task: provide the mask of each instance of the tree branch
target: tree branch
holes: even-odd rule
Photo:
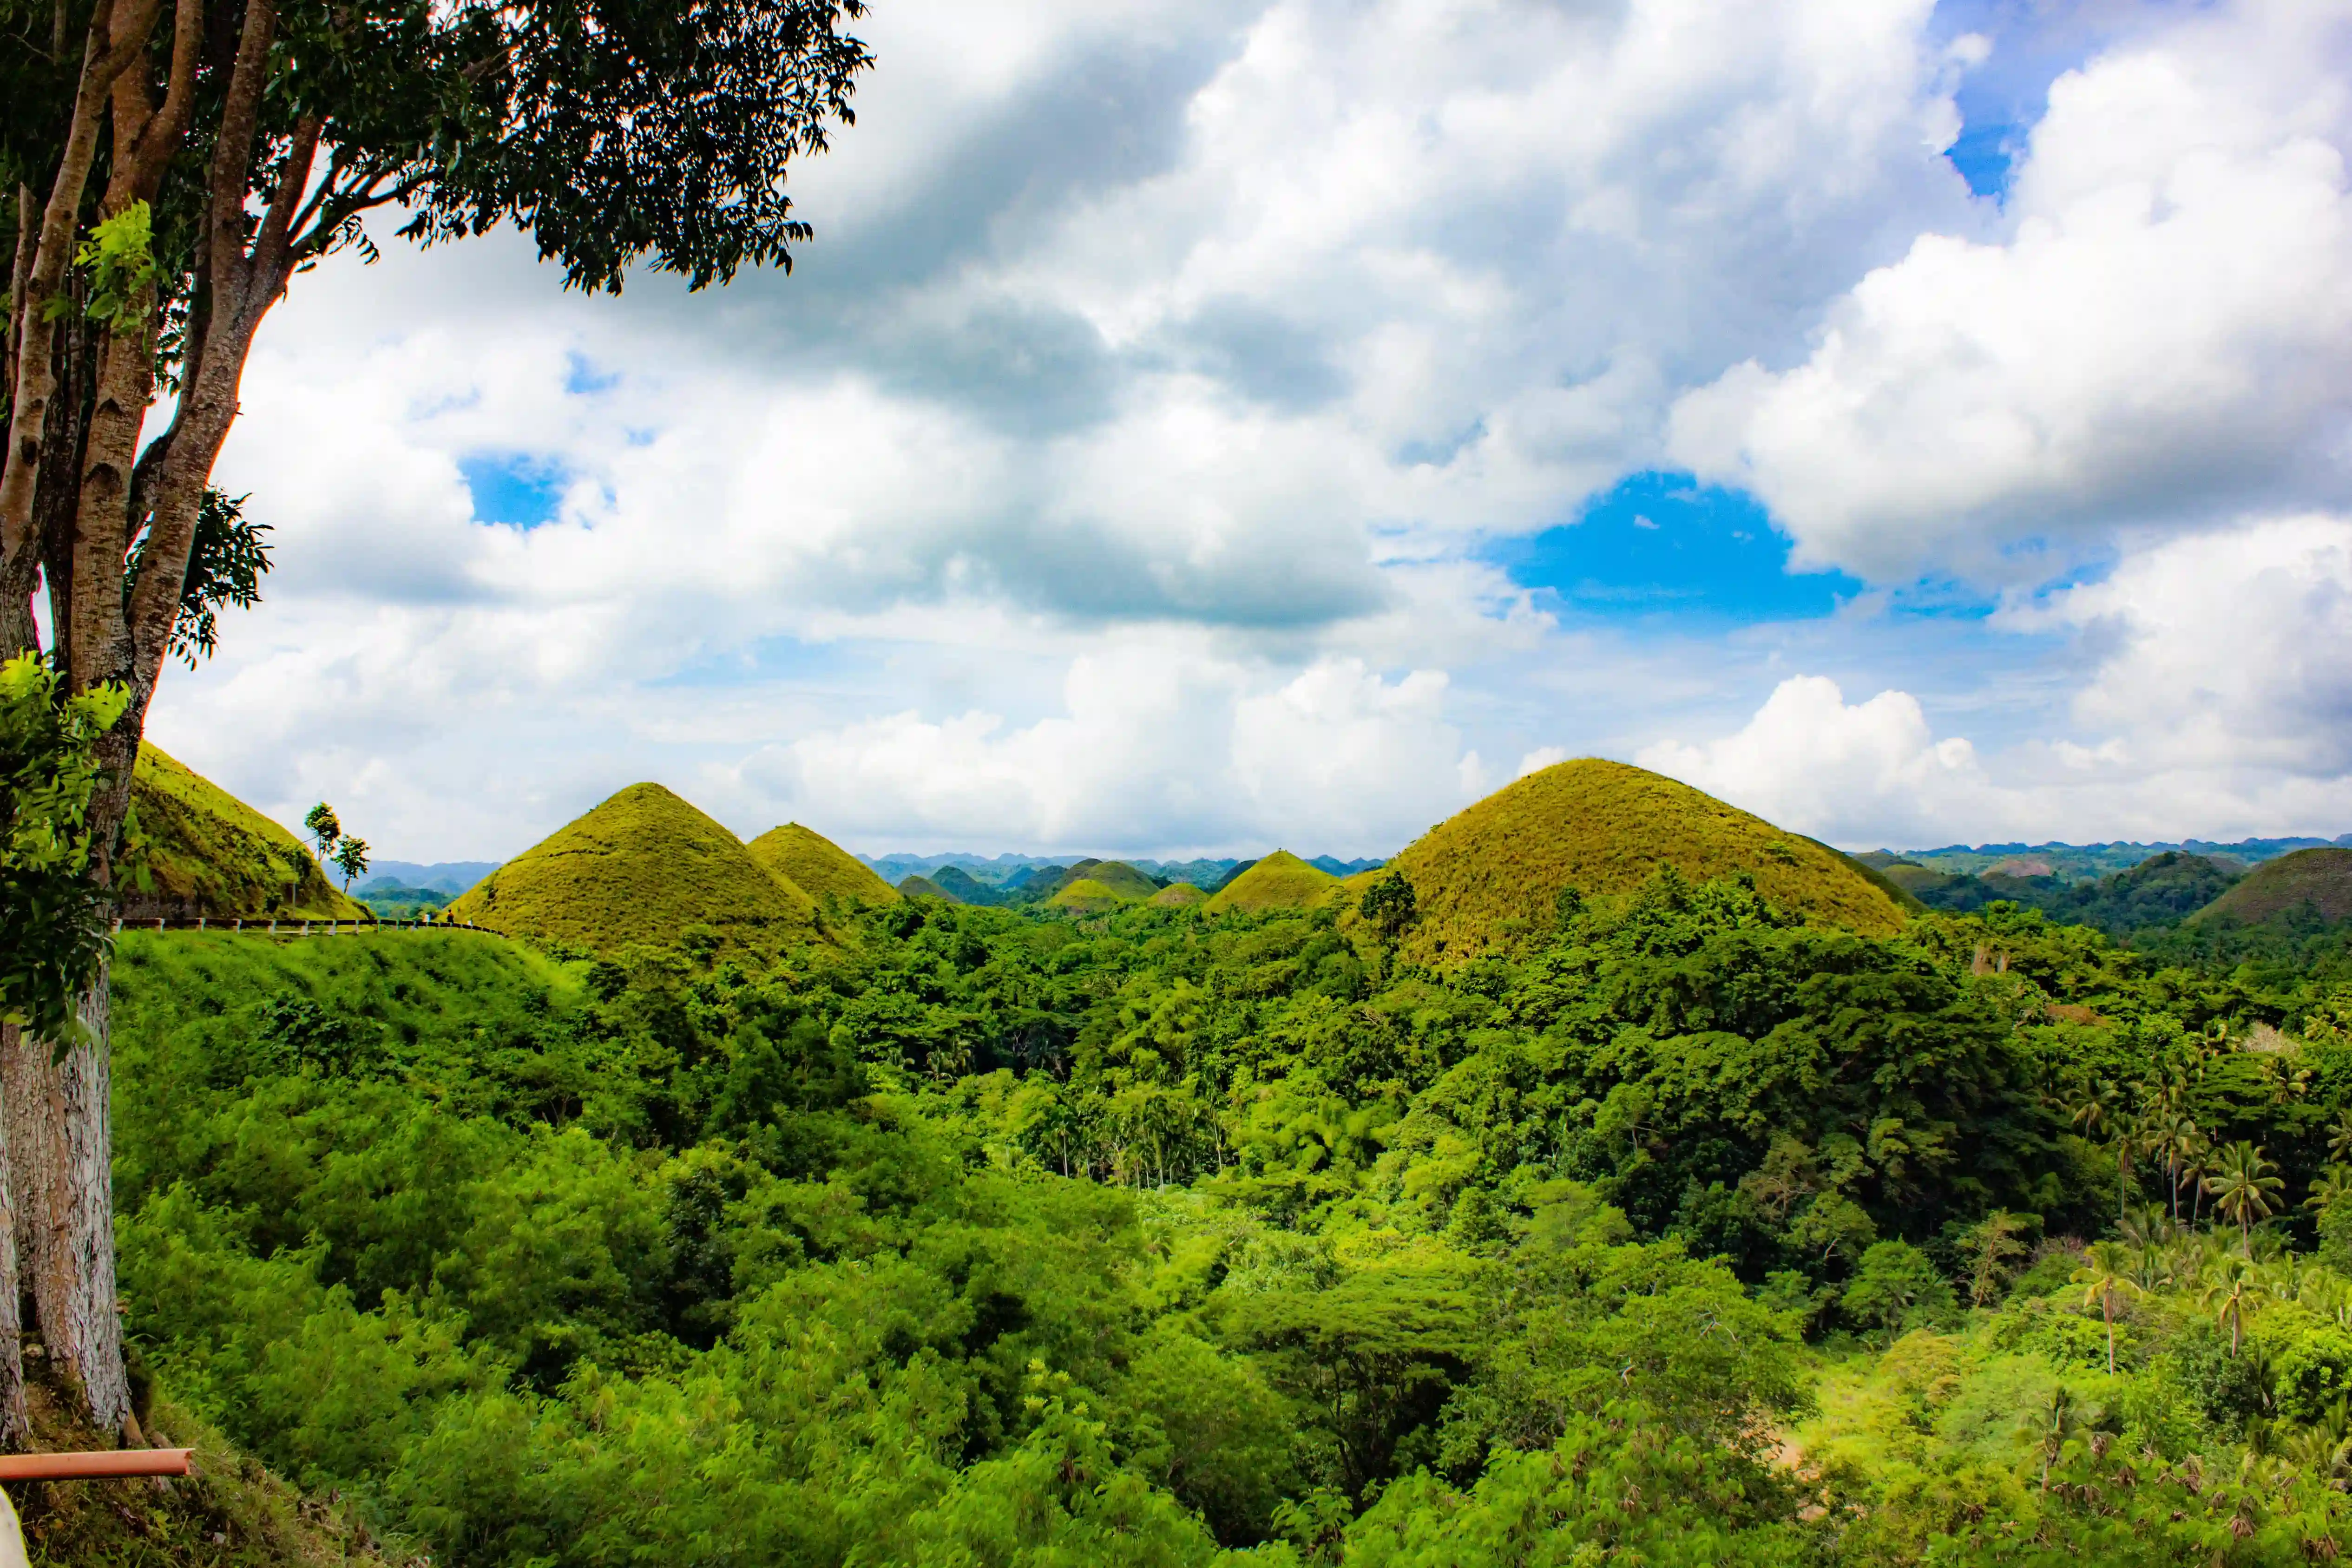
[[[27,279],[22,335],[11,345],[16,367],[5,467],[0,469],[0,565],[25,549],[41,463],[41,442],[55,378],[49,362],[56,331],[44,306],[59,287],[75,246],[79,209],[94,162],[104,107],[116,78],[141,56],[160,9],[161,0],[135,0],[123,37],[110,37],[110,9],[103,0],[93,10],[72,116]]]
[[[308,187],[322,127],[319,116],[306,113],[298,120],[278,183],[262,221],[253,246],[246,308],[255,313],[281,289],[291,269],[289,253],[289,225]]]
[[[137,170],[127,199],[152,199],[170,158],[184,132],[193,111],[194,85],[205,26],[203,0],[176,0],[173,52],[163,106],[148,121],[131,152],[122,158],[126,167]]]
[[[208,233],[215,294],[228,293],[241,303],[246,277],[245,201],[260,105],[268,73],[268,58],[277,13],[274,0],[246,0],[244,23],[224,105],[208,183],[211,204]]]

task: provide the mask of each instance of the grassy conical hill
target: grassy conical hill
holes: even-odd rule
[[[125,919],[247,918],[275,915],[304,918],[366,918],[366,908],[341,894],[292,833],[150,744],[142,744],[133,772],[132,799],[138,830],[146,842],[150,887],[128,893],[121,908]]]
[[[1125,902],[1148,901],[1160,889],[1151,878],[1126,862],[1090,858],[1078,861],[1060,873],[1045,895],[1049,903],[1081,880],[1092,882],[1108,893]]]
[[[808,894],[771,873],[725,828],[662,786],[644,782],[624,789],[487,877],[449,906],[452,917],[512,935],[552,938],[607,952],[631,943],[673,943],[692,925],[709,925],[737,945],[770,950],[817,934],[815,908]]]
[[[1089,914],[1103,913],[1142,901],[1116,886],[1090,876],[1084,876],[1066,883],[1046,901],[1049,907]]]
[[[1621,894],[1638,888],[1662,865],[1672,865],[1696,882],[1748,872],[1763,895],[1813,920],[1872,935],[1892,934],[1907,922],[1898,891],[1876,883],[1841,853],[1663,776],[1624,764],[1590,758],[1563,762],[1524,778],[1432,829],[1392,861],[1414,887],[1420,917],[1406,943],[1408,954],[1427,961],[1454,961],[1488,948],[1512,946],[1552,930],[1559,891],[1571,885],[1587,894]]]
[[[830,896],[855,905],[872,907],[897,902],[900,894],[863,862],[814,831],[796,823],[786,823],[753,839],[746,848],[755,861],[820,902]]]
[[[1341,885],[1339,879],[1287,852],[1278,850],[1259,860],[1223,886],[1204,906],[1212,913],[1233,911],[1250,913],[1318,908],[1339,895]]]
[[[962,902],[947,890],[925,875],[912,874],[901,880],[895,890],[899,896],[909,899],[919,898],[931,898],[951,903]]]
[[[1179,882],[1159,891],[1147,902],[1153,906],[1168,908],[1195,908],[1206,904],[1209,895],[1196,885],[1190,883]]]
[[[2307,908],[2328,919],[2352,916],[2352,849],[2323,847],[2295,851],[2262,863],[2189,918],[2199,923],[2226,917],[2251,925]]]

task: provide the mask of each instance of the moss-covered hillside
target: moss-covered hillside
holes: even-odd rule
[[[148,743],[141,748],[133,777],[132,797],[137,828],[145,841],[149,887],[128,891],[122,906],[125,919],[247,918],[275,915],[305,918],[366,919],[368,911],[334,887],[316,861],[289,831]]]
[[[2352,915],[2352,848],[2312,848],[2291,852],[2262,863],[2189,918],[2199,923],[2229,917],[2251,925],[2307,908],[2331,920]]]
[[[1228,883],[1207,902],[1206,907],[1211,913],[1237,912],[1256,914],[1282,910],[1304,910],[1320,907],[1340,893],[1340,880],[1286,851],[1277,850],[1257,861]]]
[[[1158,883],[1139,870],[1122,862],[1089,858],[1077,861],[1058,874],[1040,894],[1049,904],[1079,882],[1089,882],[1103,892],[1086,895],[1097,898],[1106,893],[1116,899],[1127,902],[1148,902],[1160,890]],[[1038,884],[1033,882],[1030,886],[1034,892]]]
[[[1515,948],[1554,929],[1559,893],[1571,885],[1587,895],[1630,893],[1667,864],[1696,882],[1748,872],[1763,895],[1815,921],[1870,935],[1891,935],[1908,922],[1897,892],[1876,883],[1843,855],[1670,779],[1630,765],[1590,758],[1563,762],[1522,779],[1435,827],[1391,862],[1414,885],[1420,917],[1406,943],[1408,953],[1425,961],[1454,961],[1490,948]]]
[[[747,847],[754,860],[822,903],[829,896],[864,908],[898,902],[899,895],[886,880],[858,859],[814,831],[796,823],[786,823],[751,841]]]
[[[1066,883],[1046,901],[1049,907],[1087,914],[1103,913],[1141,901],[1101,881],[1089,877],[1079,877]]]
[[[307,1497],[229,1446],[215,1431],[173,1406],[152,1408],[150,1439],[158,1446],[193,1447],[191,1476],[173,1479],[167,1491],[142,1479],[11,1484],[8,1490],[21,1517],[31,1568],[358,1568],[416,1561],[409,1552],[387,1556],[356,1517],[357,1509],[340,1500]],[[46,1450],[104,1448],[93,1434],[62,1432],[43,1408],[55,1405],[35,1394],[36,1446]]]
[[[661,785],[644,783],[628,787],[491,874],[448,906],[451,917],[513,936],[551,938],[607,953],[636,942],[674,942],[691,926],[707,925],[734,945],[768,951],[818,934],[816,909],[809,895],[766,868],[725,828]]]

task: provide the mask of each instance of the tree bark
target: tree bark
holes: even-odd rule
[[[41,1337],[52,1364],[82,1396],[88,1416],[101,1429],[138,1441],[123,1355],[113,1249],[107,974],[103,967],[80,1011],[91,1040],[70,1047],[58,1061],[49,1042],[31,1039],[6,1061],[7,1137],[19,1205],[16,1232],[23,1266],[28,1272]]]
[[[14,1449],[22,1446],[29,1428],[24,1396],[21,1342],[21,1284],[16,1240],[17,1213],[11,1174],[5,1118],[0,1116],[0,1448]],[[13,1062],[24,1048],[16,1026],[0,1023],[0,1061]],[[5,1081],[5,1071],[0,1069],[0,1081]]]

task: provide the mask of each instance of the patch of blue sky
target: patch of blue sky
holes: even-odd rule
[[[458,460],[461,474],[471,494],[475,518],[478,522],[529,530],[556,519],[572,476],[562,463],[532,454],[507,452],[468,454]]]
[[[1518,584],[1557,600],[1565,608],[1606,618],[1693,617],[1742,624],[1825,617],[1864,591],[1864,583],[1840,571],[1794,572],[1789,569],[1790,545],[1755,498],[1741,491],[1698,485],[1689,473],[1649,471],[1630,476],[1588,505],[1577,521],[1495,546],[1489,555]]]
[[[1964,123],[1960,137],[1943,153],[1965,180],[1972,194],[2001,200],[2007,195],[2017,152],[2022,146],[2024,133],[2021,127],[2002,119],[1982,123]]]
[[[2033,130],[2046,109],[2049,88],[2057,78],[2165,16],[2202,9],[2209,0],[2137,0],[2122,5],[2100,0],[1937,0],[1931,32],[1943,44],[1972,34],[1990,41],[1987,57],[1966,71],[1957,85],[1954,99],[1962,118],[1962,132],[1945,153],[1978,196],[2005,200]]]
[[[602,370],[583,355],[574,351],[566,354],[566,371],[563,390],[569,395],[591,395],[608,390],[619,382],[619,372]]]
[[[804,641],[790,635],[761,639],[746,646],[714,648],[690,657],[665,674],[644,683],[650,689],[714,689],[821,680],[830,682],[863,672],[870,674],[871,655],[844,643]]]

